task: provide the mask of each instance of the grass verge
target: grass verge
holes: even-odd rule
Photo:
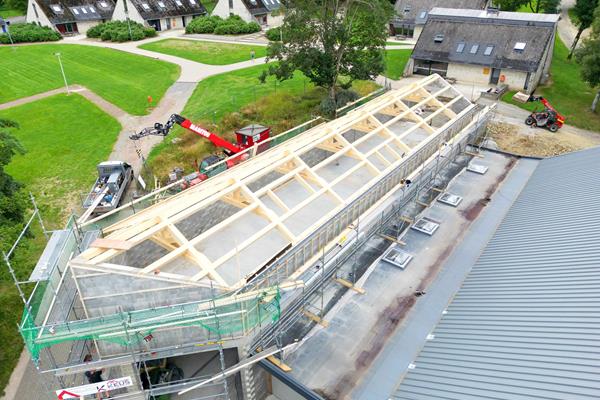
[[[397,80],[401,78],[405,67],[410,57],[412,50],[408,49],[403,49],[399,50],[386,50],[386,70],[383,74],[387,77],[394,80]]]
[[[70,84],[82,84],[113,104],[134,115],[145,115],[148,110],[147,97],[151,95],[156,105],[165,92],[179,76],[179,67],[173,64],[116,50],[91,46],[49,44],[20,46],[15,48],[7,47],[0,48],[0,77],[0,103],[6,102],[55,89],[64,85],[56,53],[60,53],[67,80]]]
[[[312,119],[317,113],[318,106],[325,95],[325,90],[315,87],[300,73],[296,73],[293,79],[279,83],[270,77],[264,85],[260,83],[257,78],[266,65],[257,66],[213,76],[201,81],[183,111],[182,115],[232,141],[234,140],[232,131],[250,123],[259,123],[271,127],[274,135],[285,131],[301,123]],[[168,138],[153,149],[149,157],[150,166],[156,175],[163,179],[176,165],[190,171],[193,167],[195,159],[199,161],[206,155],[216,150],[210,143],[183,129],[176,129]],[[373,82],[358,81],[353,83],[353,88],[362,96],[374,91],[378,86]],[[214,96],[215,92],[223,95]]]
[[[567,61],[568,49],[557,36],[551,67],[551,82],[547,85],[538,87],[536,94],[544,96],[560,113],[566,116],[566,123],[584,129],[600,132],[600,114],[592,112],[590,108],[596,92],[581,79],[580,66],[573,60]],[[538,103],[521,103],[511,100],[516,91],[509,91],[501,98],[504,101],[530,111],[543,107]]]
[[[0,17],[4,18],[8,18],[13,17],[25,15],[22,11],[14,9],[11,9],[4,6],[0,6]]]
[[[225,65],[250,60],[250,54],[253,49],[257,58],[266,56],[266,47],[239,44],[223,43],[193,40],[175,39],[167,39],[138,46],[143,49],[171,55],[194,61],[201,63],[213,65]]]
[[[24,185],[24,190],[33,192],[40,209],[47,229],[61,229],[71,208],[78,200],[77,194],[87,191],[94,181],[96,164],[107,158],[121,128],[118,122],[81,96],[73,94],[69,96],[59,95],[5,110],[0,110],[0,118],[12,119],[20,124],[20,128],[10,130],[27,150],[27,154],[15,156],[6,171]],[[3,342],[3,349],[0,353],[0,393],[2,392],[18,360],[23,344],[15,325],[22,316],[23,305],[4,265],[0,269],[0,332]],[[11,261],[19,279],[26,280],[45,246],[45,238],[34,223],[35,235],[23,241]]]

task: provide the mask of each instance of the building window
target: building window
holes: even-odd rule
[[[60,5],[51,5],[51,7],[53,11],[58,13],[62,12],[62,9]]]
[[[82,6],[81,11],[84,13],[82,14],[87,14],[87,10],[83,7]]]
[[[90,6],[88,7],[90,12],[93,13],[95,13],[96,12],[93,6]]]
[[[196,0],[189,0],[190,4],[192,5],[196,5],[196,3],[197,5]]]
[[[75,15],[79,15],[79,11],[76,9],[74,9],[72,10]]]
[[[142,3],[142,6],[144,10],[150,10],[150,8],[148,4],[146,3]]]
[[[490,56],[493,51],[494,47],[493,45],[488,45],[485,50],[484,53],[485,56]]]
[[[160,1],[157,2],[157,3],[159,7],[164,9],[165,7],[166,9],[164,2]]]
[[[461,42],[462,43],[458,43],[456,50],[457,53],[463,53],[465,47],[465,43]]]
[[[102,8],[108,8],[108,3],[103,1],[102,1],[99,3]]]
[[[411,7],[410,5],[406,5],[404,8],[404,13],[407,13],[411,11]]]
[[[522,53],[523,52],[526,46],[526,43],[524,42],[516,42],[514,47],[514,51],[520,53]]]
[[[479,46],[478,44],[475,44],[471,47],[470,52],[472,54],[476,54],[478,52]]]
[[[183,5],[181,1],[179,0],[175,0],[176,5],[180,7],[184,6]]]
[[[427,14],[427,11],[422,11],[419,16],[420,19],[425,19]]]
[[[434,38],[434,42],[437,43],[442,43],[444,39],[444,35],[442,34],[436,34]]]

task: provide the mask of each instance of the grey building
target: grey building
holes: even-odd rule
[[[406,70],[407,75],[412,73],[426,75],[435,73],[465,82],[483,85],[505,83],[512,89],[532,92],[536,87],[548,74],[552,58],[558,15],[505,12],[494,10],[466,10],[442,8],[434,8],[429,14],[427,22],[416,44]]]
[[[600,249],[598,242],[600,233],[600,147],[541,160],[444,313],[436,327],[390,399],[417,400],[478,400],[485,399],[508,400],[554,399],[585,400],[600,398]]]
[[[231,15],[239,15],[245,22],[256,22],[262,25],[271,25],[279,23],[281,19],[279,11],[281,5],[280,0],[219,0],[211,14],[226,18]]]
[[[396,0],[395,7],[396,16],[390,24],[390,30],[393,35],[400,35],[413,38],[417,40],[428,18],[429,12],[436,7],[441,7],[461,9],[484,9],[489,0]]]
[[[26,21],[29,23],[36,23],[42,26],[48,26],[53,28],[64,35],[81,33],[85,33],[89,28],[100,23],[111,19],[115,8],[115,2],[112,0],[29,0]]]
[[[117,2],[114,14],[112,19],[119,20],[125,20],[128,15],[130,19],[136,22],[153,27],[158,31],[168,30],[175,28],[184,28],[193,18],[208,14],[200,0],[125,0]]]

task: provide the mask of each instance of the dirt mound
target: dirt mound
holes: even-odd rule
[[[552,133],[546,130],[519,126],[507,123],[493,122],[488,125],[488,134],[497,144],[500,150],[520,155],[546,157],[553,156],[586,148],[598,145],[598,141],[569,132],[560,129],[557,133]]]

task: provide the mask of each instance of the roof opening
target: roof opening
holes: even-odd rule
[[[62,11],[63,11],[61,6],[54,4],[56,5],[51,5],[52,10],[57,13],[62,13]]]
[[[104,8],[108,8],[109,7],[107,2],[103,1],[102,1],[99,3],[100,7]]]
[[[192,5],[196,5],[197,4],[196,0],[189,0],[190,4]]]
[[[157,3],[159,7],[164,9],[165,7],[166,9],[165,3],[162,1],[158,1]]]
[[[514,48],[514,50],[518,52],[522,52],[525,48],[526,47],[526,43],[524,42],[516,42]]]
[[[458,44],[456,50],[457,53],[461,53],[463,52],[465,47],[465,43],[463,42],[459,43]]]
[[[410,5],[406,5],[404,8],[404,12],[407,13],[411,11],[411,7]]]
[[[81,12],[82,10],[83,14],[87,14],[87,10],[83,7],[81,7]]]
[[[486,56],[490,56],[493,51],[494,47],[493,45],[489,45],[485,48],[484,55]]]
[[[74,9],[72,10],[75,15],[78,15],[79,13],[80,12],[76,9]]]
[[[181,1],[179,0],[175,0],[176,5],[180,7],[184,6],[183,5]]]
[[[476,54],[478,52],[479,46],[478,44],[473,44],[470,50],[471,55],[472,54]]]
[[[420,15],[419,13],[419,18],[421,19],[425,19],[427,15],[427,11],[421,11]]]
[[[143,9],[146,10],[150,10],[150,8],[148,4],[146,3],[141,3]]]
[[[436,34],[434,38],[434,42],[439,43],[443,42],[444,38],[444,35],[442,34]]]
[[[93,6],[89,6],[88,8],[90,12],[95,13],[96,11],[94,7]]]

